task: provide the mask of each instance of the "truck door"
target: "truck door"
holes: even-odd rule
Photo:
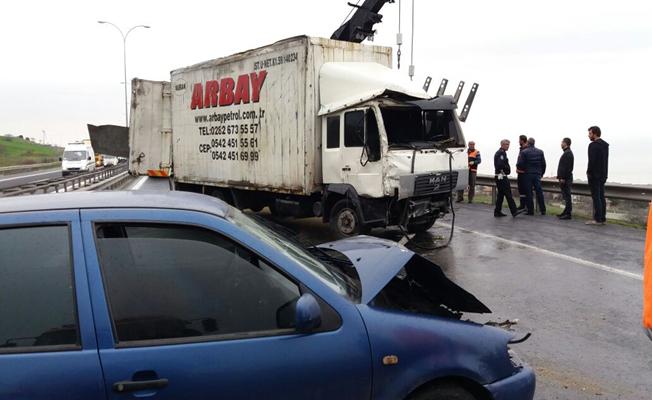
[[[347,183],[353,186],[359,195],[363,195],[371,197],[379,197],[383,195],[382,186],[382,166],[380,162],[381,151],[379,129],[373,108],[361,108],[326,117],[323,136],[322,169],[324,183],[328,184],[341,183]]]
[[[343,140],[341,150],[341,168],[343,182],[352,185],[356,190],[359,196],[378,197],[383,196],[382,183],[382,172],[380,139],[378,125],[373,108],[362,108],[344,112],[343,117]]]
[[[130,172],[137,175],[168,176],[172,173],[171,86],[170,82],[152,81],[133,79],[132,84],[132,101],[129,138],[130,156]]]

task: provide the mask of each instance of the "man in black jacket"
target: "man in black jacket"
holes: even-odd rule
[[[517,185],[519,193],[519,204],[518,209],[526,209],[526,199],[525,176],[524,171],[522,171],[517,168],[516,170],[517,176]],[[528,139],[526,135],[519,135],[519,156],[522,151],[527,147],[527,141]]]
[[[515,217],[522,212],[518,210],[512,196],[510,184],[508,176],[511,172],[511,168],[508,160],[506,151],[509,149],[510,141],[506,139],[501,141],[501,146],[495,154],[494,156],[495,178],[497,193],[497,198],[495,206],[494,215],[496,217],[503,217],[507,215],[502,212],[502,204],[504,199],[506,198],[512,216]]]
[[[564,138],[561,143],[561,146],[563,153],[559,161],[557,175],[557,179],[559,180],[561,192],[565,203],[565,207],[562,213],[557,218],[565,220],[571,219],[572,207],[572,202],[571,193],[573,178],[574,156],[570,148],[571,144],[571,138]]]
[[[528,140],[528,147],[521,151],[517,163],[517,170],[523,171],[524,175],[524,187],[526,190],[526,203],[528,215],[534,215],[534,206],[532,188],[535,190],[539,209],[542,215],[546,215],[546,208],[541,183],[541,177],[545,174],[546,166],[545,157],[543,151],[535,147],[535,139],[531,137]]]
[[[601,139],[601,130],[598,126],[593,126],[588,129],[588,135],[591,142],[588,147],[588,160],[587,177],[593,201],[594,218],[586,223],[590,225],[604,225],[606,222],[606,210],[605,185],[608,175],[608,166],[609,144]]]

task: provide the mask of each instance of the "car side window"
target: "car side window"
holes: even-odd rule
[[[73,279],[73,268],[69,228],[66,224],[59,226],[36,226],[4,228],[0,229],[0,354],[4,352],[24,352],[66,349],[80,348]]]
[[[206,336],[243,334],[249,337],[293,331],[293,308],[300,294],[299,286],[282,274],[259,256],[229,239],[207,229],[180,225],[115,223],[95,225],[99,257],[117,342],[187,338]]]

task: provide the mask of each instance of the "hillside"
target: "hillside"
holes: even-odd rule
[[[34,164],[52,162],[57,161],[63,152],[62,148],[38,144],[18,137],[0,136],[0,167],[16,165]]]

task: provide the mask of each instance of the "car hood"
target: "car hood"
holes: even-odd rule
[[[373,300],[390,282],[395,277],[400,274],[419,286],[422,291],[426,292],[430,300],[458,312],[488,313],[492,312],[474,296],[448,279],[439,266],[399,244],[388,240],[367,236],[357,236],[341,240],[322,244],[316,247],[336,250],[350,259],[359,275],[362,287],[361,303],[367,304]]]

